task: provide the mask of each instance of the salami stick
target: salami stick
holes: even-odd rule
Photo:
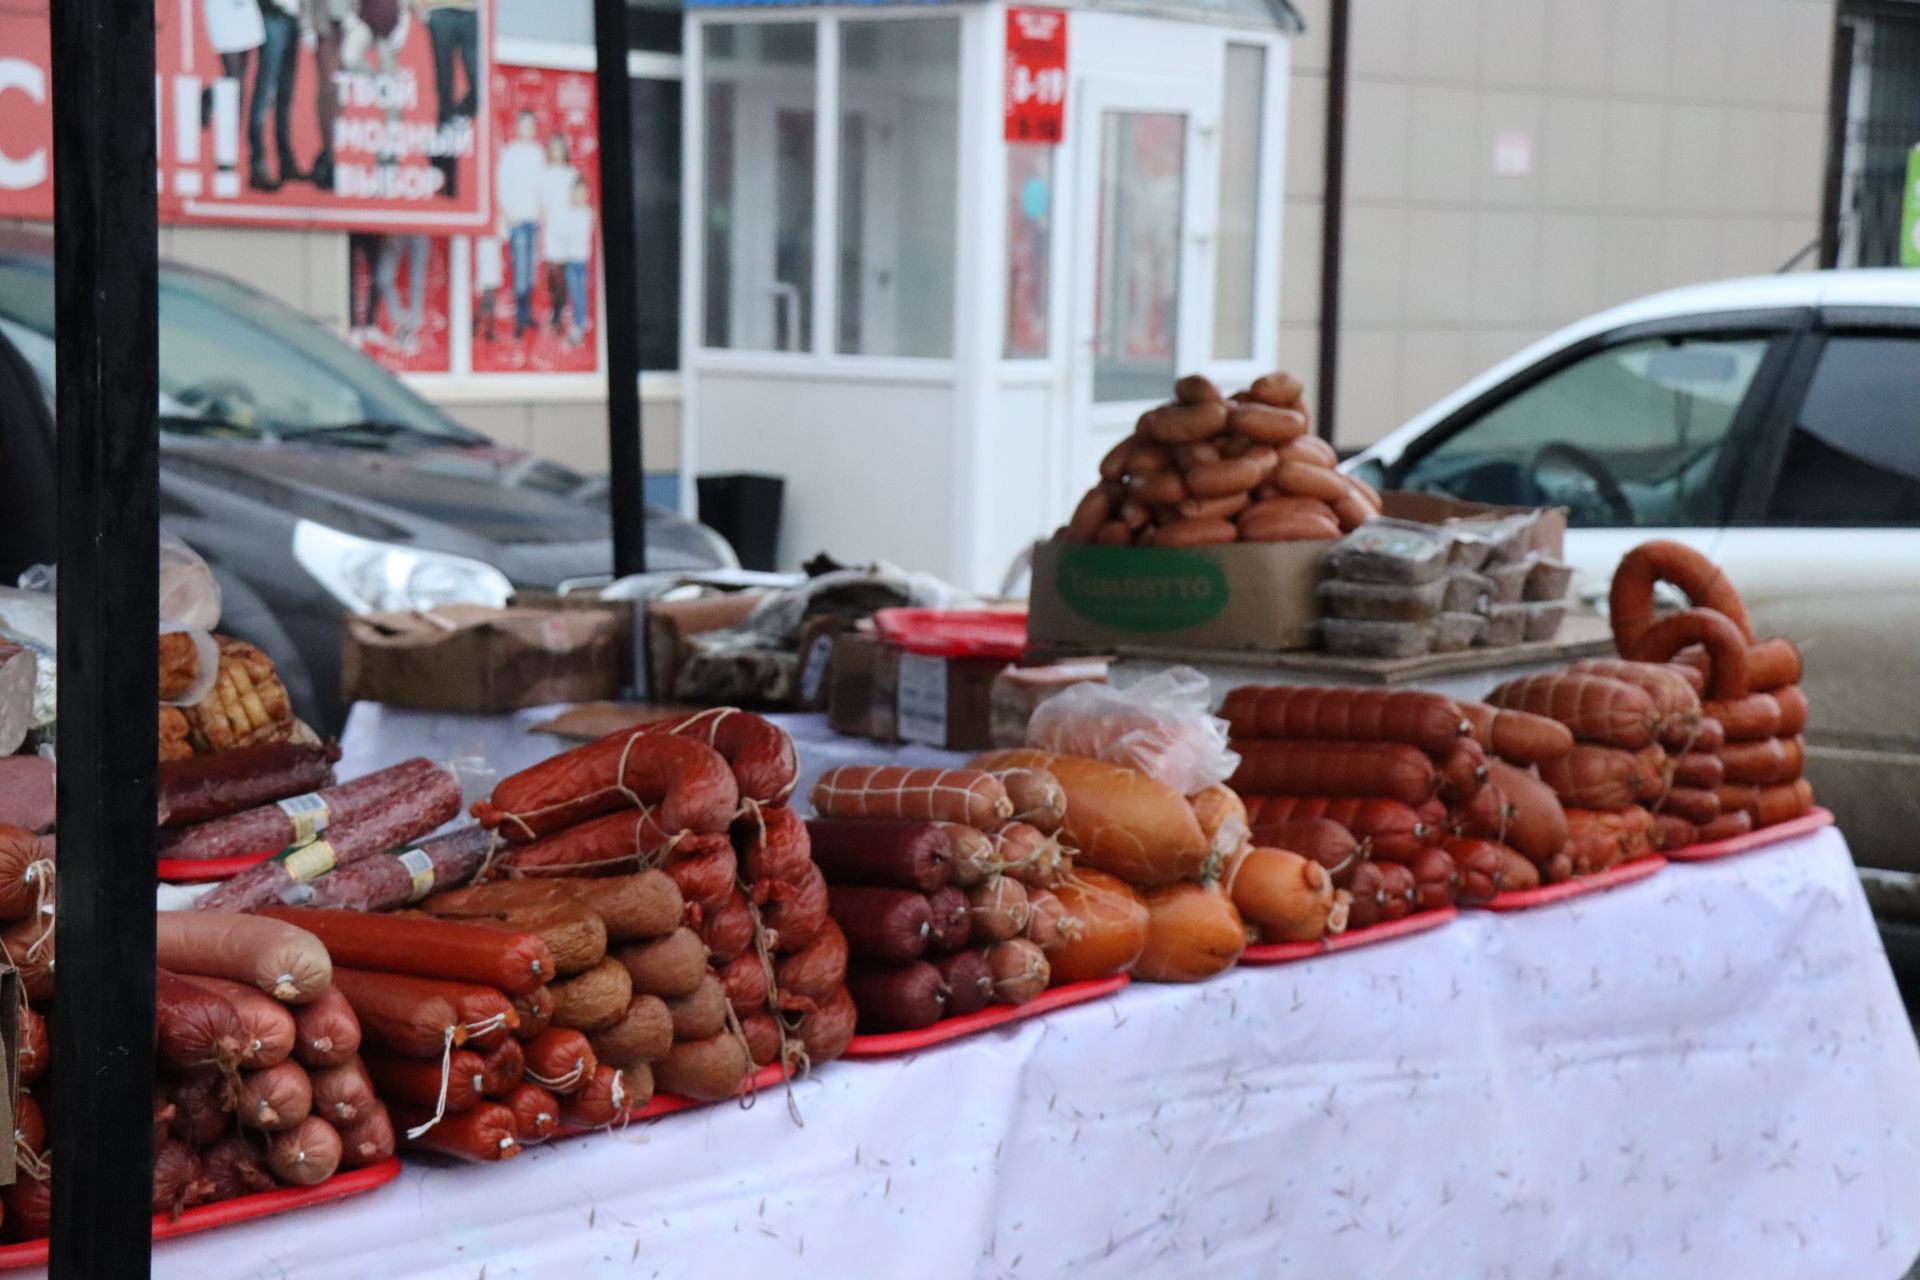
[[[1457,703],[1441,694],[1410,690],[1380,690],[1333,687],[1243,686],[1229,692],[1220,710],[1235,737],[1403,742],[1440,755],[1449,751],[1469,728]]]
[[[158,826],[168,828],[205,822],[334,785],[332,763],[339,758],[338,746],[285,743],[260,744],[160,764],[158,771]]]
[[[739,803],[739,787],[726,760],[713,748],[697,740],[637,729],[622,731],[561,754],[500,781],[488,802],[475,804],[472,811],[482,825],[515,842],[531,841],[592,817],[622,809],[658,806],[658,825],[669,831],[725,832]]]
[[[421,901],[430,894],[460,887],[473,879],[496,837],[475,825],[444,834],[404,850],[372,856],[320,876],[310,884],[311,895],[299,905],[366,911],[386,911]]]
[[[452,779],[445,771],[424,758],[416,758],[354,780],[301,797],[250,809],[230,816],[164,833],[159,844],[159,857],[177,860],[203,860],[271,853],[314,837],[329,828],[391,806],[396,800],[419,792],[437,774]]]
[[[420,837],[459,814],[459,786],[448,772],[435,768],[413,792],[390,798],[385,807],[330,827],[324,838],[283,850],[279,855],[242,872],[196,901],[197,909],[244,911],[280,901],[294,886],[306,884],[334,870],[386,852]]]

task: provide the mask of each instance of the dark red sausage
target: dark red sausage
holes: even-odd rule
[[[663,831],[725,832],[739,803],[739,787],[726,760],[711,747],[693,739],[642,730],[624,730],[559,755],[501,781],[489,801],[473,805],[473,813],[488,829],[498,828],[511,842],[531,841],[600,814],[637,806],[657,806],[657,824]]]
[[[158,826],[168,828],[207,821],[331,786],[334,782],[332,765],[340,755],[337,745],[275,743],[251,745],[181,760],[161,762],[158,767]]]

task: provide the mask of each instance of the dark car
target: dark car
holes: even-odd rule
[[[208,560],[224,593],[223,631],[257,644],[275,659],[299,712],[324,733],[336,731],[345,717],[338,692],[342,613],[430,607],[453,602],[502,603],[517,589],[561,590],[607,582],[613,568],[607,483],[486,438],[457,424],[328,330],[257,291],[212,273],[163,264],[160,275],[161,524]],[[54,561],[53,282],[49,240],[18,232],[0,236],[0,583],[11,584],[28,565]],[[736,558],[718,533],[662,508],[648,506],[648,568],[695,571],[737,566]]]

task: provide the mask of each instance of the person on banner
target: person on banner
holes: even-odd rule
[[[358,0],[357,11],[343,23],[340,59],[345,69],[381,79],[397,85],[400,53],[408,36],[409,24],[400,0]],[[400,94],[389,94],[385,114],[387,138],[378,158],[379,165],[389,172],[399,159],[395,150],[404,124],[404,115],[400,105]]]
[[[316,89],[314,105],[321,147],[312,165],[303,176],[322,191],[332,191],[336,182],[332,142],[340,113],[337,76],[341,68],[341,54],[344,23],[354,15],[354,0],[300,0],[302,27],[312,41],[315,52]]]
[[[385,236],[377,269],[379,294],[392,330],[392,343],[405,358],[418,355],[420,331],[424,320],[424,305],[430,247],[429,237],[423,234],[400,234]],[[403,254],[407,271],[407,298],[403,301],[397,284]]]
[[[521,341],[535,326],[532,300],[546,156],[537,139],[538,123],[533,111],[522,109],[516,117],[514,139],[501,150],[496,171],[496,204],[507,229],[515,309],[514,340]]]
[[[284,183],[304,177],[295,157],[292,139],[292,109],[298,69],[297,46],[300,36],[299,0],[256,0],[264,32],[248,113],[249,185],[256,190],[271,192],[279,189]],[[266,162],[265,128],[269,109],[273,114],[277,167],[269,171]]]
[[[568,280],[564,250],[557,236],[559,224],[566,220],[578,174],[572,163],[570,141],[564,133],[556,132],[548,136],[546,162],[541,178],[542,253],[550,308],[549,326],[554,335],[565,334],[568,296]]]
[[[477,238],[474,242],[475,266],[475,290],[479,298],[474,317],[474,339],[490,345],[497,342],[496,305],[498,292],[505,284],[503,257],[505,244],[504,236],[496,234]]]
[[[438,130],[437,149],[432,161],[444,177],[438,193],[445,198],[458,198],[459,150],[455,138],[468,130],[478,111],[480,88],[476,0],[413,0],[414,10],[427,27],[433,58]],[[464,90],[456,93],[456,72],[464,76]]]
[[[385,255],[384,246],[387,238],[384,234],[355,232],[349,236],[349,303],[350,317],[349,340],[357,348],[362,350],[386,340],[376,324],[378,268]]]
[[[220,75],[201,92],[201,129],[213,128],[213,152],[219,174],[230,177],[234,184],[226,194],[238,194],[237,175],[241,94],[246,80],[248,55],[263,45],[266,37],[262,14],[255,0],[202,0],[202,13],[208,40],[219,57]]]
[[[571,312],[571,322],[565,336],[567,345],[577,347],[585,340],[588,316],[588,274],[592,253],[595,219],[590,190],[585,178],[575,174],[570,191],[568,204],[553,214],[548,228],[549,248],[562,264],[565,292]]]

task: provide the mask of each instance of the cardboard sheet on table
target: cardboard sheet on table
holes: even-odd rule
[[[158,859],[158,880],[177,883],[207,883],[226,880],[273,857],[275,852],[270,852],[213,859]]]
[[[1804,836],[1834,823],[1834,815],[1827,809],[1817,807],[1798,818],[1720,841],[1694,845],[1666,852],[1664,856],[1671,862],[1701,862],[1747,853]]]
[[[630,1111],[623,1121],[616,1121],[607,1126],[583,1127],[561,1123],[548,1141],[557,1140],[611,1129],[617,1131],[624,1124],[631,1124],[682,1111],[715,1105],[714,1101],[695,1099],[668,1093],[656,1093],[646,1106]],[[756,1090],[770,1088],[782,1082],[785,1073],[779,1063],[774,1063],[760,1069],[750,1078],[751,1087]],[[733,1102],[735,1097],[718,1101]]]
[[[1420,933],[1442,926],[1458,916],[1457,908],[1450,905],[1438,910],[1415,913],[1396,920],[1341,933],[1333,938],[1310,942],[1249,945],[1241,954],[1238,964],[1253,966],[1279,964],[1349,950]]]
[[[157,1241],[283,1213],[377,1189],[399,1177],[401,1162],[392,1157],[366,1167],[338,1174],[312,1187],[283,1186],[273,1190],[186,1209],[176,1221],[162,1214],[153,1217],[152,1238]],[[49,1241],[44,1238],[0,1246],[0,1271],[46,1266],[49,1254]]]
[[[1480,909],[1494,911],[1517,911],[1566,901],[1632,883],[1654,875],[1667,865],[1667,858],[1659,854],[1652,854],[1622,864],[1607,871],[1587,877],[1578,877],[1530,890],[1504,892],[1487,902],[1478,905]]]
[[[1088,980],[1051,989],[1020,1005],[995,1005],[971,1014],[947,1018],[919,1030],[854,1036],[843,1056],[848,1058],[886,1056],[933,1047],[987,1030],[1100,998],[1118,991],[1130,983],[1129,975],[1122,973],[1105,978]]]

